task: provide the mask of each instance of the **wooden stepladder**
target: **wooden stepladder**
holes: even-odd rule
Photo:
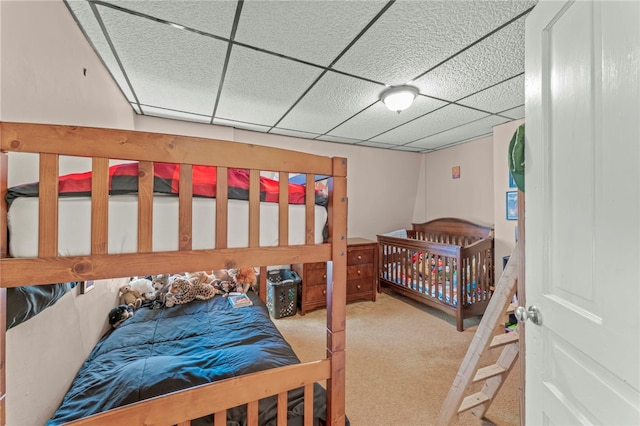
[[[452,386],[442,406],[437,424],[442,426],[455,424],[458,414],[471,410],[479,419],[483,417],[514,365],[519,353],[519,337],[517,331],[506,333],[495,333],[496,328],[504,318],[514,307],[511,302],[515,293],[518,274],[518,249],[516,245],[493,294],[464,359],[455,378]],[[502,347],[502,351],[495,364],[483,367],[479,367],[482,357],[487,351]],[[480,382],[484,382],[481,390],[465,397],[472,385]]]

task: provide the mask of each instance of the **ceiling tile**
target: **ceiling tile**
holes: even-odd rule
[[[140,103],[184,112],[207,115],[212,113],[223,64],[219,62],[219,57],[224,57],[227,44],[214,39],[196,34],[108,8],[99,6],[99,10],[111,39]]]
[[[270,133],[278,134],[288,136],[303,138],[309,139],[313,139],[321,135],[307,132],[297,131],[288,129],[276,128],[272,128],[269,132]]]
[[[67,4],[75,16],[77,21],[82,22],[82,28],[87,38],[89,38],[94,49],[96,51],[125,96],[129,102],[137,102],[121,70],[95,17],[90,7],[88,2],[72,1]]]
[[[506,118],[495,116],[489,116],[464,125],[448,130],[442,132],[426,138],[421,139],[406,146],[424,149],[434,149],[442,147],[445,144],[449,146],[466,141],[473,140],[492,134],[494,126],[504,123],[511,120]]]
[[[499,31],[413,82],[419,88],[421,93],[432,96],[453,101],[477,92],[504,80],[522,73],[524,69],[524,17]]]
[[[378,100],[378,95],[382,86],[345,76],[334,72],[327,72],[320,80],[278,125],[285,128],[313,132],[321,134],[325,133]]]
[[[213,124],[217,125],[221,125],[240,129],[249,130],[265,133],[269,131],[270,126],[265,126],[255,125],[255,124],[223,119],[218,118],[214,118]]]
[[[407,143],[415,141],[428,135],[432,135],[447,130],[460,124],[472,121],[489,115],[479,111],[451,104],[447,106],[387,132],[372,139],[374,141],[403,145]]]
[[[435,99],[422,96],[418,96],[410,108],[400,113],[389,110],[382,102],[378,102],[333,130],[328,134],[332,135],[360,139],[365,140],[373,137],[391,128],[396,127],[443,106],[447,103]]]
[[[192,114],[178,111],[174,111],[161,108],[157,108],[152,106],[148,106],[142,105],[142,111],[144,115],[146,115],[164,118],[177,119],[181,120],[190,121],[209,124],[211,121],[211,116]]]
[[[216,114],[220,118],[233,118],[239,121],[251,122],[256,124],[273,126],[295,103],[304,92],[322,72],[319,68],[239,46],[233,46]]]
[[[510,79],[504,82],[465,98],[456,103],[484,110],[489,112],[496,113],[524,104],[524,74]]]
[[[319,137],[318,138],[318,139],[326,141],[343,143],[350,144],[356,144],[360,142],[360,140],[356,139],[337,137],[335,136],[323,135]]]
[[[235,37],[236,41],[327,67],[382,8],[387,1],[245,1]]]
[[[525,114],[525,109],[524,105],[520,105],[519,107],[513,108],[509,110],[500,112],[500,116],[501,115],[515,119],[517,119],[524,118]]]
[[[526,10],[533,5],[536,1],[407,1],[397,0],[386,12],[356,43],[338,62],[334,68],[353,74],[358,75],[389,85],[405,84],[487,34],[496,27],[509,21],[513,16]]]
[[[237,3],[232,1],[211,1],[183,0],[179,1],[171,0],[102,0],[114,5],[180,25],[229,39],[235,14]]]
[[[396,146],[396,145],[384,143],[369,141],[365,141],[358,144],[360,145],[372,147],[379,148],[392,148]]]

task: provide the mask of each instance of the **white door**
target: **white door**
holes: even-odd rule
[[[526,303],[539,309],[542,324],[538,326],[530,319],[525,322],[526,358],[526,425],[562,425],[585,424],[618,425],[640,425],[640,11],[640,2],[634,1],[541,1],[529,15],[526,25],[525,187],[526,259]]]

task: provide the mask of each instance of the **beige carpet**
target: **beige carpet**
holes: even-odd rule
[[[457,332],[453,318],[401,296],[381,293],[375,302],[366,301],[350,303],[347,307],[347,322],[346,413],[353,426],[428,425],[435,424],[441,407],[476,330],[479,319],[465,320],[465,332]],[[326,309],[317,309],[302,316],[298,315],[273,320],[302,361],[307,361],[324,358],[325,350]],[[516,365],[483,419],[479,419],[469,412],[458,417],[457,425],[519,425],[519,365]],[[499,355],[497,351],[482,362],[482,366],[487,365]]]

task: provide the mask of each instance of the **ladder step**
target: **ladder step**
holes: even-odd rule
[[[490,398],[482,392],[477,393],[473,394],[466,397],[464,399],[458,410],[458,413],[462,413],[482,404],[489,401]]]
[[[507,369],[496,364],[494,364],[479,369],[473,379],[473,383],[484,380],[491,377],[500,375],[508,371]]]
[[[508,344],[517,342],[519,340],[519,336],[517,332],[513,331],[513,332],[499,334],[494,337],[491,342],[489,347],[492,349],[497,347],[504,346]]]
[[[506,314],[511,314],[515,312],[515,310],[518,305],[518,303],[511,303],[508,307],[506,312],[508,313]]]

